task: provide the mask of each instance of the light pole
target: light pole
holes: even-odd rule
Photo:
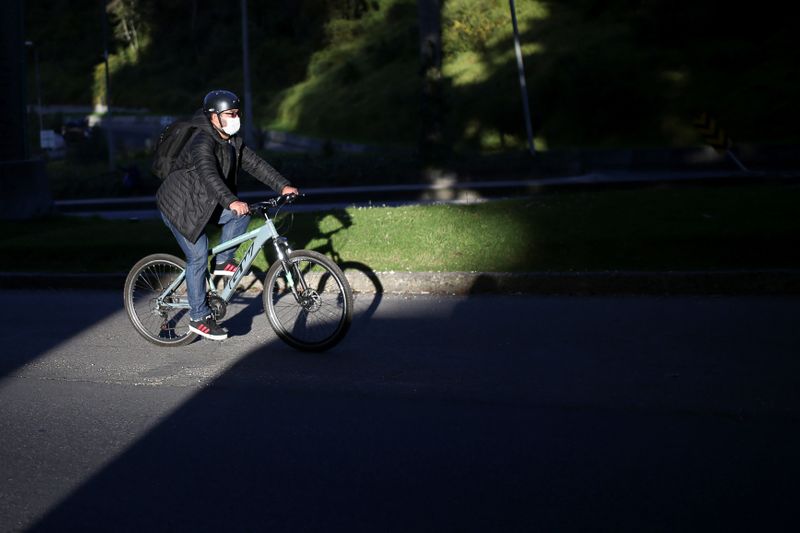
[[[247,0],[241,0],[242,24],[243,61],[244,89],[244,130],[246,144],[255,150],[254,125],[254,118],[252,112],[252,98],[249,55],[248,30]]]
[[[39,131],[39,149],[43,151],[42,140],[43,123],[42,112],[41,87],[40,78],[40,74],[38,56],[38,49],[33,41],[26,41],[25,45],[33,49],[35,72],[35,78],[37,97],[37,111]]]
[[[524,116],[525,123],[530,153],[535,156],[535,150],[533,140],[532,129],[524,67],[523,60],[519,38],[518,28],[514,0],[509,0],[513,28],[515,49],[518,69]]]
[[[102,19],[103,39],[104,53],[103,53],[105,69],[105,93],[106,115],[104,124],[107,136],[108,152],[108,162],[110,171],[114,171],[114,151],[112,125],[112,116],[110,94],[110,81],[109,62],[108,39],[108,19],[106,6],[107,0],[102,1],[103,8]]]

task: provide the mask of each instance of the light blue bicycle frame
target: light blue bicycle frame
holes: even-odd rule
[[[211,255],[215,255],[222,251],[237,247],[243,243],[252,240],[252,243],[242,258],[239,269],[226,282],[221,292],[215,290],[210,274],[207,275],[207,282],[213,294],[221,297],[227,304],[235,292],[236,288],[243,278],[249,271],[256,256],[268,241],[272,240],[278,261],[284,261],[291,250],[288,245],[286,238],[279,235],[271,219],[266,218],[265,223],[262,227],[255,229],[228,241],[221,243],[210,250]],[[159,305],[175,308],[189,308],[188,299],[173,299],[167,302],[167,298],[185,280],[185,269],[157,298]],[[287,284],[296,295],[294,284],[291,273],[286,269]]]

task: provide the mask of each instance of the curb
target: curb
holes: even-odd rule
[[[369,270],[346,268],[345,272],[355,292],[362,293],[467,295],[472,294],[529,294],[552,295],[675,295],[702,294],[707,295],[746,294],[793,295],[800,294],[800,270],[786,269],[756,270],[678,271],[647,272],[641,271],[496,273],[482,272],[374,272]],[[22,273],[0,272],[0,289],[63,289],[122,290],[127,273]],[[241,286],[248,291],[262,291],[262,284],[259,278],[251,274],[244,278]]]
[[[376,291],[371,279],[361,273],[356,273],[346,270],[346,274],[356,292],[374,292],[416,294],[488,294],[597,295],[627,294],[632,295],[707,294],[800,294],[800,270],[746,271],[643,272],[639,271],[505,273],[463,272],[391,272],[375,273],[382,286],[382,291]]]

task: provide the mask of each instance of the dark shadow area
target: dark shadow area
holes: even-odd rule
[[[359,299],[370,298],[370,304],[365,308],[361,309],[357,316],[354,317],[354,322],[365,322],[369,320],[377,310],[383,297],[384,289],[379,277],[375,271],[367,265],[363,263],[354,261],[347,261],[340,265],[351,286]]]
[[[334,209],[316,214],[315,221],[317,228],[317,232],[309,237],[307,243],[300,248],[307,248],[308,244],[316,240],[323,240],[323,243],[310,249],[328,256],[341,266],[344,261],[339,253],[335,248],[333,244],[333,236],[341,232],[345,231],[353,225],[352,218],[348,211],[344,209]],[[322,226],[323,221],[329,217],[333,219],[335,226],[332,230],[327,231],[323,231]]]
[[[469,294],[473,295],[484,294],[488,294],[497,292],[498,284],[493,277],[482,273],[475,281],[470,289]]]
[[[313,218],[304,218],[301,230],[304,238],[297,242],[293,242],[295,249],[309,249],[330,257],[343,271],[349,282],[355,294],[361,294],[361,298],[370,297],[371,301],[367,308],[360,312],[357,320],[361,321],[366,320],[378,309],[383,293],[383,286],[376,272],[368,265],[362,262],[344,259],[335,247],[333,236],[345,231],[353,225],[352,217],[346,209],[333,209],[316,213]],[[310,245],[319,241],[323,242],[312,247]],[[326,228],[333,226],[331,230],[323,229],[323,225]],[[313,230],[309,230],[313,224]]]
[[[463,181],[549,174],[568,175],[601,168],[706,168],[738,170],[732,162],[706,154],[701,164],[696,161],[703,140],[692,124],[699,112],[710,112],[741,147],[740,157],[779,169],[793,149],[764,143],[793,142],[800,114],[794,98],[800,79],[788,26],[779,15],[783,10],[766,5],[753,10],[732,10],[720,1],[696,3],[656,0],[643,4],[619,0],[545,1],[518,5],[519,11],[543,10],[541,18],[526,16],[521,33],[535,133],[550,149],[533,161],[524,149],[525,133],[507,5],[483,21],[466,2],[434,2],[443,5],[444,73],[437,86],[444,144],[457,154],[438,163]],[[417,2],[275,1],[250,4],[250,25],[255,114],[263,124],[275,123],[276,109],[284,104],[293,109],[284,126],[331,144],[336,139],[404,145],[400,152],[388,145],[363,153],[269,154],[271,163],[302,186],[339,184],[412,182],[434,178],[416,149],[423,107]],[[239,8],[200,0],[161,4],[148,0],[136,4],[151,37],[136,53],[126,48],[126,39],[117,34],[114,49],[118,58],[128,54],[128,63],[112,68],[112,86],[120,104],[172,115],[189,115],[209,86],[241,87],[240,42]],[[76,43],[63,63],[70,69],[91,73],[99,64],[100,37],[88,38],[100,20],[99,6],[80,0],[74,10],[86,14],[78,25],[67,2],[32,2],[29,26],[34,40],[41,45],[45,95],[58,94],[56,67],[63,57],[51,41]],[[72,196],[91,186],[97,195],[135,195],[124,173],[105,179],[96,168],[54,168],[56,197]],[[80,91],[65,86],[63,91],[75,98],[100,81],[87,76]],[[152,192],[157,185],[143,172],[138,187]],[[55,26],[60,18],[84,31]],[[100,143],[93,157],[103,167]],[[640,148],[632,156],[626,148]]]
[[[254,289],[259,280],[263,282],[267,273],[256,267],[251,267],[250,273],[256,278],[250,283],[241,283],[237,289],[237,292],[231,299],[228,306],[243,301],[250,301],[244,308],[235,315],[224,319],[224,325],[231,337],[244,336],[251,332],[254,320],[258,320],[259,316],[263,318],[264,311],[262,295],[260,292],[258,298],[246,299],[241,296],[242,292]],[[219,286],[224,286],[222,281]]]
[[[692,120],[704,109],[725,123],[729,133],[737,140],[758,142],[797,137],[792,131],[800,110],[787,91],[800,81],[800,72],[788,51],[790,28],[781,22],[779,12],[764,6],[748,11],[726,9],[725,2],[654,1],[635,5],[624,0],[568,2],[552,0],[544,1],[545,17],[534,21],[520,34],[521,43],[539,47],[537,52],[524,57],[535,132],[551,146],[682,146],[702,144],[699,135],[693,131]],[[505,136],[525,139],[514,54],[501,54],[514,48],[510,38],[499,40],[482,51],[477,45],[471,50],[480,60],[485,74],[482,80],[458,83],[447,90],[452,112],[447,116],[456,141],[472,147],[488,129],[500,136],[501,147]],[[508,94],[508,105],[496,107],[491,94]],[[468,51],[471,43],[465,38],[452,44]],[[744,55],[754,60],[742,62]],[[755,99],[746,95],[760,93]],[[750,92],[757,85],[763,89]]]
[[[598,300],[539,300],[534,309],[528,299],[475,297],[461,300],[447,312],[431,304],[411,317],[401,318],[402,306],[370,322],[370,328],[350,337],[330,353],[308,356],[274,342],[250,353],[90,479],[39,522],[31,531],[253,530],[304,531],[641,531],[782,529],[794,512],[793,488],[800,466],[796,453],[800,435],[795,431],[797,400],[787,381],[775,389],[768,379],[772,372],[798,372],[787,335],[793,317],[788,308],[766,320],[742,322],[741,308],[728,312],[712,304],[689,305],[706,323],[682,316],[682,309],[654,300],[632,314],[628,303]],[[731,321],[755,334],[778,333],[769,363],[751,349],[759,344],[752,338],[734,354],[714,346]],[[788,412],[758,415],[750,410],[764,393]],[[747,395],[739,396],[740,368],[755,370]],[[718,374],[700,391],[693,379],[718,364]],[[702,363],[691,350],[675,351],[684,335],[695,335],[692,346],[703,354]],[[670,326],[653,328],[659,319]],[[664,377],[668,371],[686,378]]]
[[[518,5],[518,11],[528,13],[521,28],[529,93],[536,134],[550,147],[697,146],[703,143],[691,123],[703,110],[717,118],[734,140],[744,143],[793,142],[800,113],[795,100],[800,74],[792,54],[792,33],[780,7],[770,1],[751,10],[732,10],[723,2],[584,0],[573,2],[546,0]],[[250,2],[249,25],[256,116],[269,123],[281,101],[292,107],[296,132],[328,139],[347,136],[366,142],[399,142],[412,147],[419,135],[422,85],[417,1],[405,0],[391,2],[301,1]],[[113,66],[112,82],[119,105],[177,115],[189,114],[210,86],[241,87],[241,24],[239,8],[206,0],[161,3],[145,0],[131,8],[130,20],[120,19],[120,1],[114,6],[112,51],[127,63]],[[495,138],[493,150],[520,155],[525,136],[507,4],[488,10],[483,21],[469,3],[451,0],[432,3],[443,7],[445,73],[439,87],[446,142],[464,154],[476,154],[487,135]],[[99,5],[87,0],[29,3],[28,30],[41,54],[44,98],[89,101],[102,48]],[[530,172],[529,160],[506,160],[508,174]],[[147,28],[148,41],[136,44],[131,24]],[[448,163],[464,171],[475,169],[458,157]],[[288,96],[287,92],[312,78],[315,82]],[[497,170],[502,158],[485,163]],[[374,123],[391,124],[376,133]],[[473,71],[463,65],[480,65]]]

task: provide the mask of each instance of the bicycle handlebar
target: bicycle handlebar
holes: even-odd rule
[[[302,194],[290,194],[282,195],[259,202],[248,204],[250,212],[258,215],[263,214],[270,208],[274,208],[279,207],[293,203],[297,197],[306,195]]]

